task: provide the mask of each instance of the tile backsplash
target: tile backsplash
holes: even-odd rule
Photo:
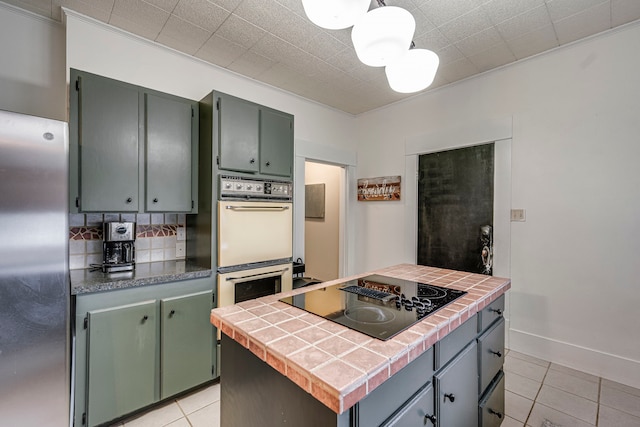
[[[172,260],[185,258],[185,250],[184,229],[186,221],[186,214],[69,214],[69,261],[70,269],[78,269],[89,268],[102,262],[102,222],[136,222],[135,259],[136,263]]]

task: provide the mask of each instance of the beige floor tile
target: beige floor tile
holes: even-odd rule
[[[597,413],[597,403],[584,398],[550,386],[543,384],[536,402],[552,408],[576,418],[580,419],[595,426]]]
[[[561,365],[552,363],[548,369],[562,372],[571,375],[593,382],[599,382],[600,378],[596,376]]]
[[[602,387],[606,387],[623,391],[629,394],[640,397],[640,389],[639,389],[623,384],[609,380],[603,378],[601,383]]]
[[[186,418],[182,418],[178,420],[164,426],[162,427],[191,427],[190,423],[188,422]]]
[[[543,367],[549,367],[550,363],[551,362],[531,356],[511,350],[510,350],[509,354],[513,357],[522,360],[532,363],[536,364]]]
[[[178,404],[185,414],[190,414],[202,408],[220,400],[220,384],[218,383],[201,390],[195,392],[178,400]]]
[[[600,427],[640,427],[640,418],[603,405],[601,405],[599,410],[598,425]]]
[[[220,427],[220,402],[218,401],[199,410],[189,415],[188,419],[192,427]]]
[[[523,427],[524,425],[523,423],[512,418],[507,416],[503,421],[501,425],[501,427]]]
[[[529,418],[527,422],[527,427],[542,427],[547,419],[549,421],[554,425],[564,427],[591,427],[595,425],[573,417],[567,414],[541,404],[536,402]]]
[[[516,420],[524,423],[526,421],[534,402],[530,400],[511,392],[505,390],[505,411],[506,415]]]
[[[620,390],[607,387],[602,387],[600,395],[600,404],[622,411],[640,418],[640,397],[630,394]]]
[[[559,371],[550,369],[547,374],[543,383],[562,390],[585,398],[595,402],[598,402],[599,387],[599,383],[586,380],[582,378]]]
[[[505,358],[504,369],[505,371],[512,372],[538,382],[542,382],[547,371],[547,368],[541,366],[534,363],[522,360],[509,355]]]
[[[538,382],[528,378],[524,377],[513,372],[505,372],[505,389],[509,391],[531,400],[535,400],[536,397],[542,384],[541,382]]]
[[[153,427],[164,426],[184,417],[184,415],[176,403],[172,401],[172,403],[146,413],[137,418],[129,420],[124,423],[125,427]]]

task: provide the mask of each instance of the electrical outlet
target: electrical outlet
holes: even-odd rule
[[[525,222],[526,220],[526,213],[525,209],[511,209],[511,221],[518,222]]]
[[[184,242],[177,242],[176,244],[176,248],[175,252],[176,254],[176,258],[185,258],[186,254],[186,243]]]
[[[186,239],[185,228],[186,227],[177,227],[176,238],[177,241],[183,241]]]

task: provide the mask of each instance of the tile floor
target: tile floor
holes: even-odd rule
[[[640,390],[513,351],[508,351],[505,360],[505,407],[506,416],[501,427],[640,427]],[[169,403],[164,406],[115,425],[129,427],[220,427],[220,385],[216,384]]]

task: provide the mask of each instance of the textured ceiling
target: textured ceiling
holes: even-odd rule
[[[300,0],[3,0],[8,3],[58,21],[62,20],[62,6],[232,71],[352,114],[357,114],[389,104],[409,96],[393,92],[388,86],[383,68],[368,67],[358,61],[350,39],[350,29],[334,31],[321,29],[307,19]],[[388,6],[400,6],[410,11],[416,20],[415,47],[434,50],[440,56],[440,66],[430,90],[636,20],[640,19],[640,0],[385,0]]]

